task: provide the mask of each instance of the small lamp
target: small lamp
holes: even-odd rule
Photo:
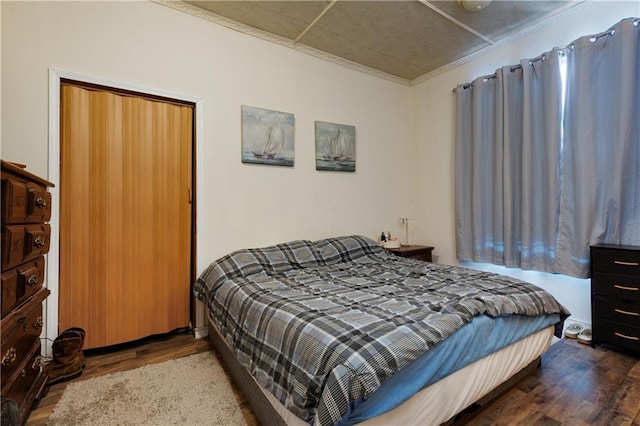
[[[403,226],[403,231],[404,235],[403,236],[402,245],[406,246],[410,245],[409,240],[409,222],[410,220],[414,220],[413,218],[409,218],[403,217],[404,218],[400,218],[400,221]]]

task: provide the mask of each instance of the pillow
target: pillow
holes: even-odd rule
[[[197,280],[196,296],[205,291],[210,291],[224,280],[240,277],[246,277],[260,273],[272,275],[295,269],[318,266],[322,262],[317,249],[311,241],[298,240],[263,248],[241,249],[222,257],[210,264]]]
[[[377,242],[367,237],[356,235],[351,236],[344,236],[325,239],[317,241],[314,243],[319,252],[320,257],[324,263],[329,264],[344,262],[353,261],[366,256],[377,255],[383,254],[384,250]]]
[[[321,258],[317,249],[311,241],[303,240],[297,240],[263,248],[253,249],[248,249],[268,273],[279,273],[293,269],[298,269],[318,266],[321,262]]]

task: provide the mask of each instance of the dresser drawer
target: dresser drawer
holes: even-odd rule
[[[631,325],[599,318],[593,324],[593,338],[594,342],[603,342],[608,343],[628,349],[640,353],[640,327],[635,327]]]
[[[419,253],[405,256],[406,258],[410,258],[424,261],[428,262],[432,262],[432,256],[431,252],[427,252],[423,253]]]
[[[619,299],[597,295],[592,295],[594,316],[604,319],[607,319],[623,323],[640,328],[640,304],[637,300],[623,299]]]
[[[41,371],[42,364],[41,351],[41,345],[39,340],[34,342],[32,346],[26,354],[26,358],[22,360],[20,367],[16,372],[13,377],[2,377],[6,382],[3,387],[2,396],[10,398],[17,402],[22,401],[33,385]]]
[[[592,271],[597,272],[604,272],[628,275],[640,275],[640,252],[637,250],[631,250],[611,248],[596,247],[592,247]]]
[[[2,393],[2,397],[10,399],[17,403],[21,424],[25,424],[31,410],[34,400],[40,397],[46,385],[47,377],[42,371],[41,367],[42,363],[40,342],[36,341],[29,352],[28,356],[21,365],[19,371],[10,378],[3,377]]]
[[[1,273],[1,315],[3,319],[13,309],[25,301],[42,287],[45,272],[44,269],[45,262],[42,256],[35,260]]]
[[[48,289],[42,288],[25,304],[2,319],[1,330],[2,335],[1,338],[2,343],[0,351],[1,361],[0,375],[3,379],[11,376],[26,357],[34,342],[38,341],[43,326],[42,307],[42,302],[50,293]]]
[[[640,276],[633,276],[596,272],[594,272],[591,280],[592,286],[592,293],[596,294],[612,296],[613,297],[630,299],[640,301]]]
[[[410,246],[402,246],[398,248],[386,248],[386,250],[398,256],[406,258],[410,258],[430,262],[432,262],[432,252],[435,247],[429,246],[425,246],[414,245]]]
[[[26,261],[34,259],[45,254],[49,251],[51,229],[49,224],[37,224],[33,225],[22,225],[2,226],[2,269],[5,270],[15,267]]]
[[[45,187],[32,182],[23,182],[11,176],[2,178],[2,201],[3,205],[2,212],[2,223],[6,224],[21,223],[32,223],[45,222],[49,220],[51,216],[51,194],[47,191]]]

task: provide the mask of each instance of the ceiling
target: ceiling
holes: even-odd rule
[[[490,3],[480,10],[468,11],[457,0],[419,1],[354,1],[348,0],[310,1],[205,1],[155,1],[194,14],[246,33],[282,44],[393,80],[408,83],[462,60],[470,55],[528,31],[554,16],[580,3],[582,1],[513,0],[476,1],[471,3]]]

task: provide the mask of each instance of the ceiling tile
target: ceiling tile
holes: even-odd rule
[[[300,42],[315,48],[369,67],[376,69],[407,79],[412,79],[444,65],[466,54],[486,46],[487,42],[455,24],[418,1],[343,1],[335,4],[302,38]]]
[[[326,7],[331,1],[210,1],[199,0],[185,2],[232,20],[293,40],[297,38],[304,30]]]
[[[312,54],[323,52],[330,54],[324,58],[342,58],[348,62],[335,61],[348,65],[354,63],[378,72],[387,78],[410,81],[462,59],[494,42],[513,36],[550,17],[585,1],[580,0],[494,0],[483,10],[470,12],[461,7],[456,0],[412,0],[362,1],[340,0],[334,3],[327,1],[240,1],[195,0],[185,1],[173,0],[166,5],[187,3],[187,11],[196,9],[240,23],[284,38],[290,41],[296,40],[310,25],[314,23],[296,44],[299,48],[312,47],[306,51]],[[246,32],[259,37],[265,36],[250,30]],[[328,5],[332,6],[322,15]]]

